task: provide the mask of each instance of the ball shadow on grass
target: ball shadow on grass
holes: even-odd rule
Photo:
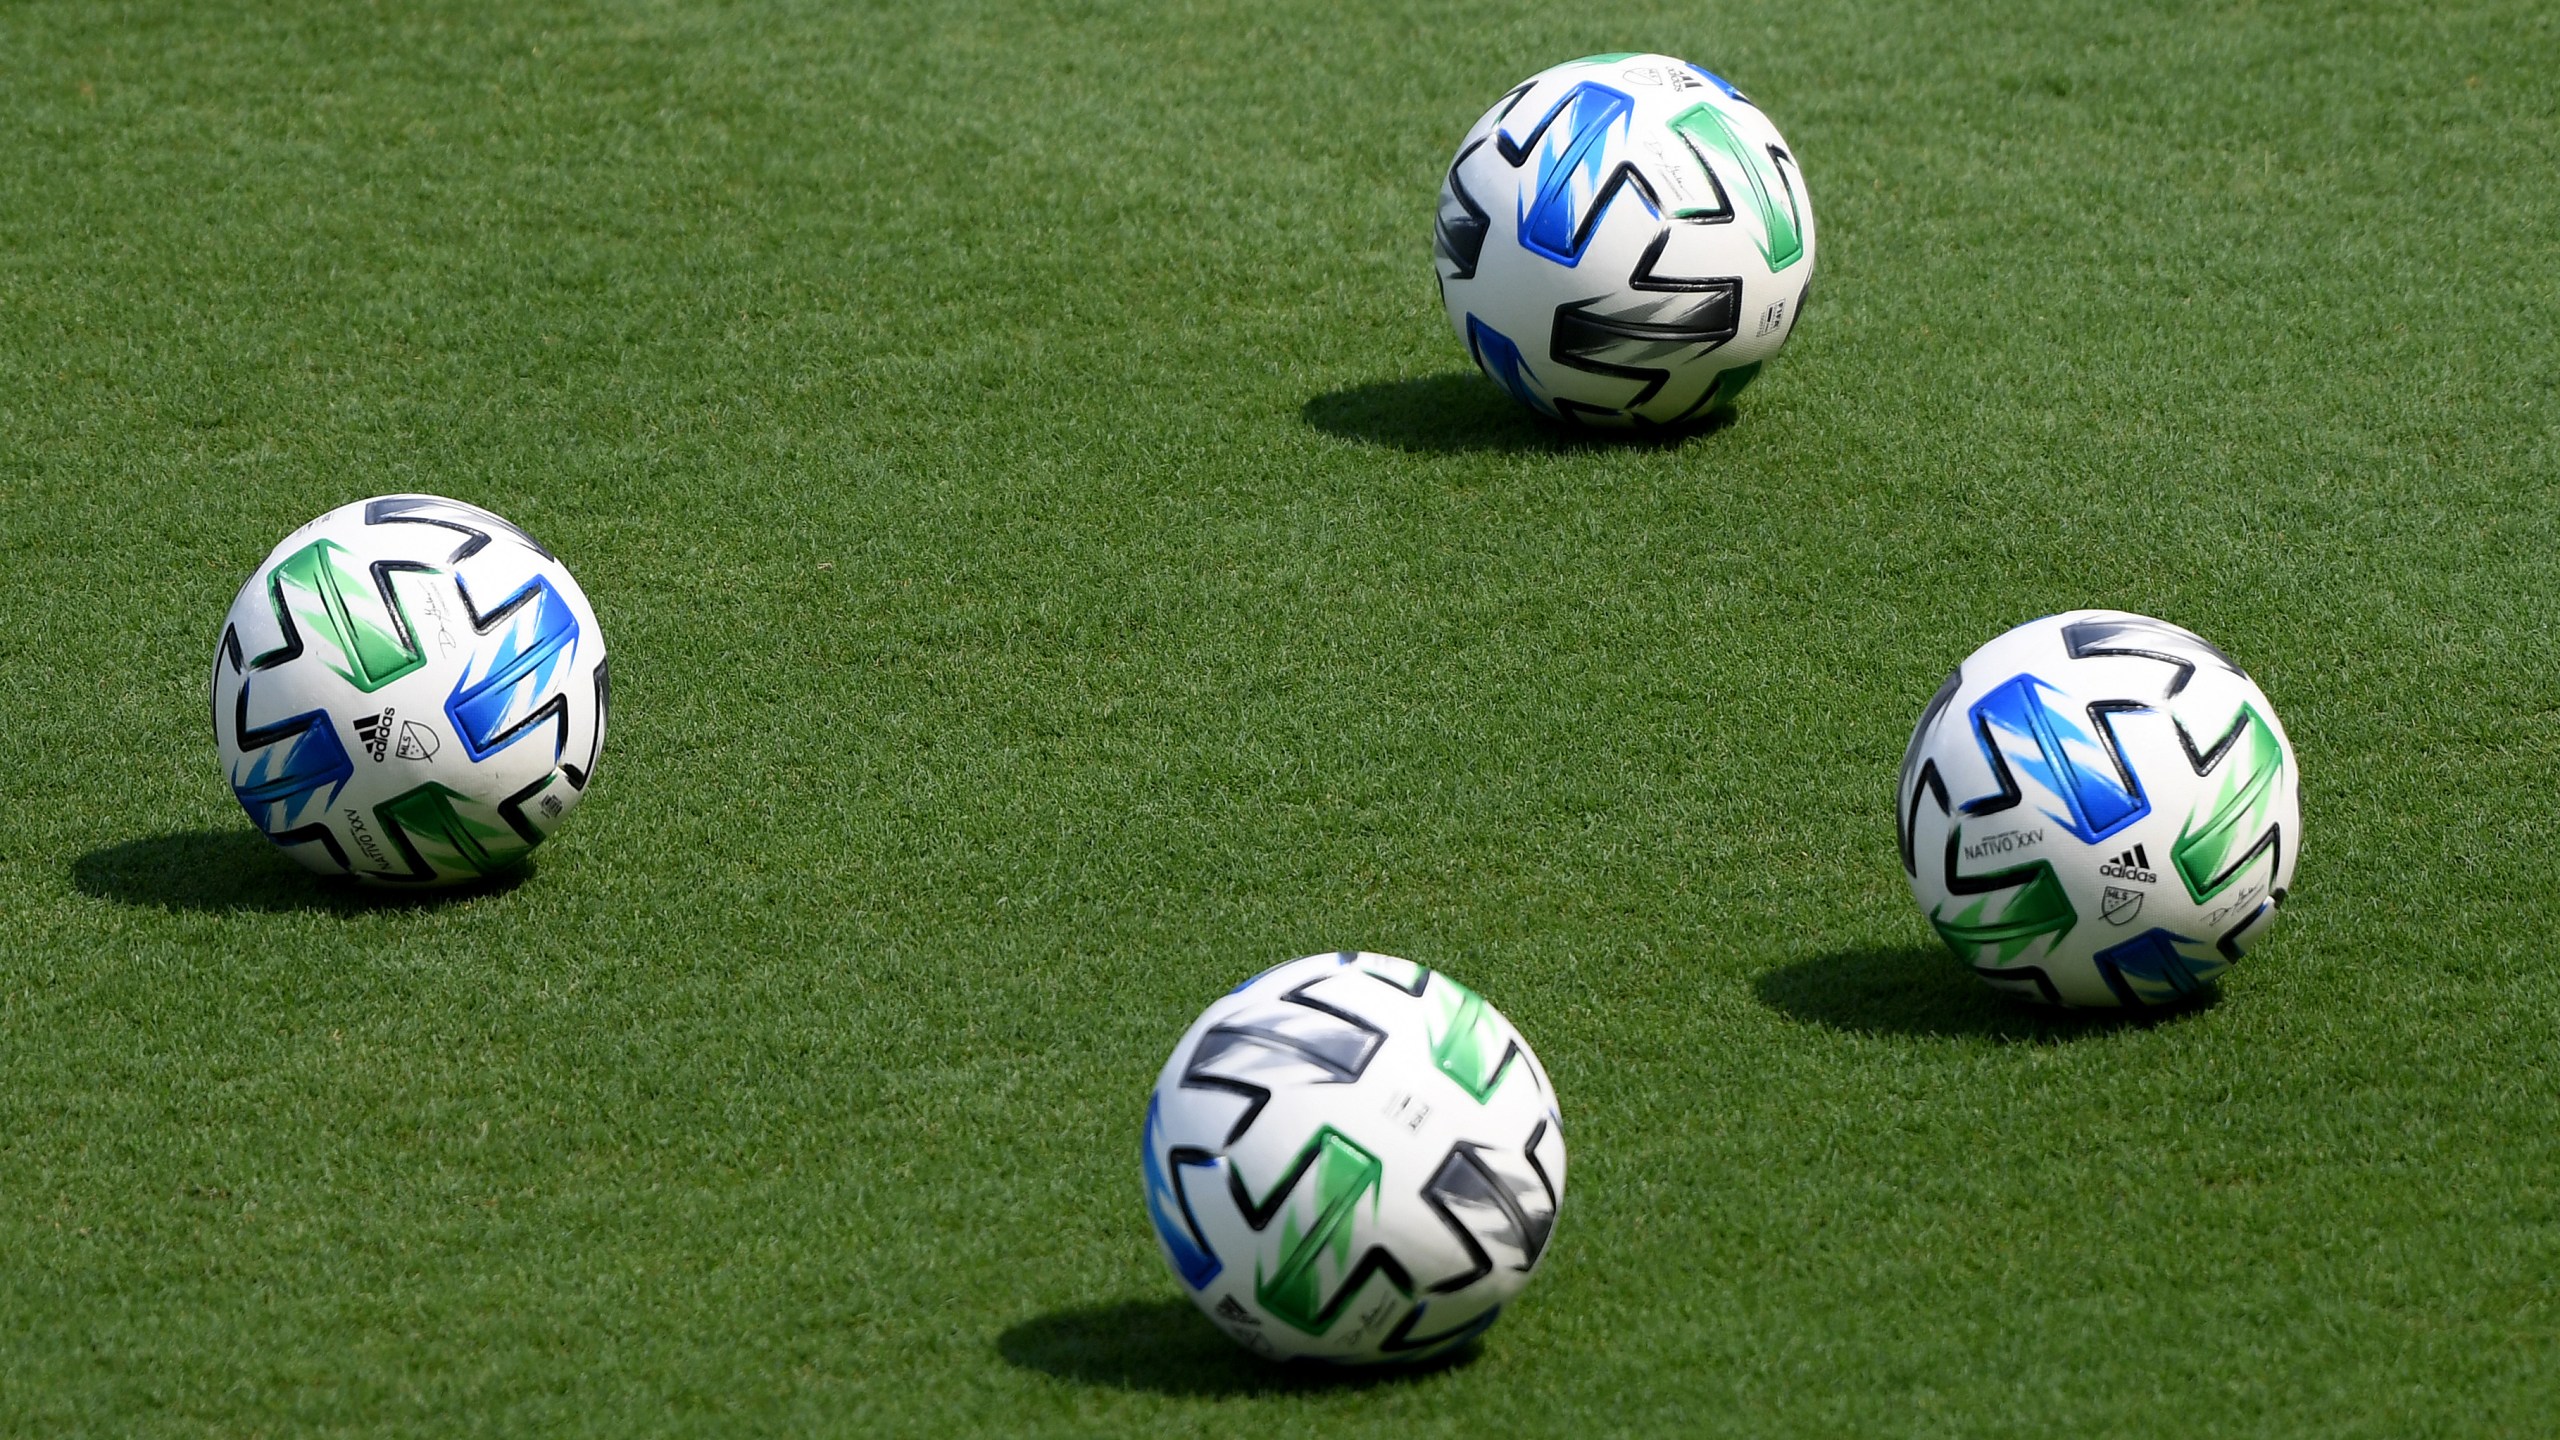
[[[1607,449],[1674,448],[1733,423],[1734,409],[1725,406],[1688,426],[1620,431],[1580,428],[1544,418],[1511,399],[1480,374],[1468,370],[1412,379],[1369,382],[1312,397],[1301,408],[1301,419],[1311,427],[1333,435],[1415,453],[1555,453]]]
[[[1480,1351],[1472,1342],[1450,1355],[1413,1366],[1337,1366],[1315,1361],[1277,1363],[1252,1355],[1219,1334],[1192,1305],[1179,1299],[1129,1300],[1058,1309],[1011,1326],[996,1341],[997,1351],[1010,1364],[1079,1383],[1190,1397],[1241,1396],[1352,1390],[1414,1382],[1471,1364]]]
[[[1833,951],[1779,967],[1757,977],[1753,988],[1763,1004],[1792,1018],[1849,1033],[1934,1038],[1982,1038],[2004,1043],[2057,1043],[2177,1022],[2211,1009],[2221,1001],[2219,988],[2210,984],[2181,1004],[2138,1010],[2064,1010],[2008,999],[1975,978],[1943,949],[1919,945],[1870,945]]]
[[[416,890],[376,889],[343,877],[325,877],[303,869],[255,831],[245,828],[177,831],[129,840],[87,852],[69,863],[70,881],[83,894],[124,904],[187,912],[248,913],[318,912],[357,916],[397,908],[429,907],[509,891],[531,877],[532,860],[475,884]]]

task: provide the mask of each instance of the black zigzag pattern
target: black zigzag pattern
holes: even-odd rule
[[[1668,227],[1658,231],[1626,282],[1636,297],[1594,297],[1559,305],[1551,326],[1550,359],[1568,368],[1639,382],[1642,389],[1622,407],[1629,410],[1651,401],[1670,380],[1675,362],[1686,365],[1730,342],[1738,332],[1742,285],[1740,277],[1688,277],[1663,274],[1657,269],[1672,233]]]
[[[1475,276],[1490,227],[1489,215],[1465,189],[1459,174],[1467,159],[1481,149],[1484,142],[1480,140],[1462,149],[1451,165],[1445,181],[1435,232],[1435,252],[1451,268],[1444,280],[1467,280]]]
[[[1423,1198],[1470,1256],[1470,1269],[1431,1287],[1435,1294],[1461,1290],[1492,1272],[1495,1263],[1476,1232],[1458,1213],[1461,1209],[1497,1216],[1524,1255],[1517,1268],[1525,1272],[1535,1266],[1552,1233],[1560,1198],[1536,1152],[1549,1124],[1541,1118],[1524,1143],[1523,1151],[1542,1196],[1525,1193],[1485,1158],[1485,1147],[1466,1141],[1457,1141],[1422,1191]]]
[[[1293,988],[1268,1007],[1242,1012],[1207,1031],[1196,1046],[1180,1082],[1184,1088],[1219,1089],[1242,1096],[1249,1102],[1223,1141],[1231,1146],[1246,1133],[1270,1099],[1269,1087],[1213,1072],[1226,1059],[1259,1049],[1321,1072],[1316,1084],[1357,1082],[1384,1043],[1384,1031],[1357,1016],[1324,1003],[1307,993],[1330,973]]]
[[[2076,659],[2097,656],[2131,656],[2154,660],[2175,667],[2162,698],[2173,698],[2185,688],[2197,670],[2196,654],[2236,675],[2244,673],[2226,654],[2202,638],[2158,622],[2131,620],[2090,620],[2064,626],[2063,637],[2068,655]]]
[[[447,563],[459,563],[488,546],[494,534],[503,533],[549,560],[555,558],[527,532],[486,510],[434,496],[411,495],[386,497],[366,503],[364,521],[368,526],[395,523],[426,524],[460,532],[466,539],[449,555]]]
[[[1950,797],[1933,759],[1922,760],[1923,750],[1938,719],[1961,688],[1964,679],[1961,665],[1951,672],[1928,703],[1913,732],[1901,768],[1900,792],[1908,797],[1898,817],[1898,842],[1901,859],[1907,874],[1916,875],[1914,838],[1919,803],[1924,792],[1934,796],[1943,814],[1950,810]]]

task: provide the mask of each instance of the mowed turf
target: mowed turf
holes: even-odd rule
[[[1297,4],[383,4],[17,4],[0,16],[0,1432],[35,1435],[1483,1434],[2531,1435],[2560,1414],[2560,1026],[2553,774],[2560,761],[2560,19],[2546,3]],[[1153,1251],[1135,1164],[1146,1086],[1199,1006],[1267,963],[1346,945],[1402,953],[1479,987],[1531,1038],[1560,1088],[1573,1167],[1559,1236],[1537,1281],[1465,1365],[1339,1384],[1256,1367],[1192,1313]],[[2073,605],[2121,605],[2200,629],[2253,670],[2299,745],[2307,839],[2294,902],[2209,1008],[2152,1026],[2060,1023],[1997,1002],[1936,949],[1896,864],[1891,789],[1907,727],[1952,663],[2008,624]],[[487,504],[539,534],[582,578],[611,642],[617,706],[597,788],[520,883],[436,905],[392,905],[306,879],[249,830],[213,763],[204,678],[232,590],[287,529],[347,499],[412,488]],[[1510,83],[1584,52],[1679,52],[1752,92],[1799,150],[1822,229],[1810,314],[1731,424],[1677,444],[1579,444],[1529,422],[1464,365],[1429,278],[1434,187],[1457,136]]]

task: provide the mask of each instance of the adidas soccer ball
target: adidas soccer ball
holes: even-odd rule
[[[1559,1114],[1549,1081],[1517,1031],[1475,993],[1447,977],[1394,957],[1348,952],[1307,957],[1262,973],[1211,1005],[1176,1046],[1152,1092],[1142,1145],[1146,1200],[1164,1257],[1202,1312],[1239,1343],[1263,1356],[1357,1363],[1416,1359],[1447,1353],[1484,1331],[1530,1278],[1552,1236],[1566,1175]]]
[[[1815,262],[1815,222],[1795,156],[1763,113],[1726,80],[1681,60],[1652,53],[1583,58],[1542,72],[1510,91],[1466,134],[1442,187],[1435,246],[1442,299],[1460,341],[1488,376],[1533,410],[1564,420],[1598,426],[1669,425],[1694,420],[1731,401],[1783,346],[1802,312]]]
[[[230,608],[214,661],[211,704],[221,765],[244,811],[272,841],[309,868],[389,885],[430,886],[484,876],[522,859],[578,802],[595,773],[609,701],[604,643],[588,601],[563,565],[523,531],[483,509],[428,495],[391,495],[336,508],[289,535],[253,573]]]
[[[2234,962],[2268,927],[2289,890],[2299,849],[2298,778],[2293,750],[2268,699],[2227,655],[2196,635],[2162,621],[2122,612],[2088,609],[2019,625],[1969,656],[1931,699],[1908,746],[1899,784],[1900,851],[1917,900],[1948,947],[1996,989],[2070,1007],[2138,1007],[2179,1001]]]

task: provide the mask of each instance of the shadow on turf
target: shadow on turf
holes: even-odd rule
[[[1336,1367],[1317,1362],[1275,1364],[1249,1354],[1217,1333],[1193,1305],[1179,1299],[1123,1301],[1059,1309],[1012,1326],[997,1339],[996,1348],[1009,1364],[1072,1381],[1179,1396],[1232,1396],[1341,1391],[1402,1384],[1472,1364],[1479,1351],[1473,1342],[1446,1358],[1411,1367]]]
[[[1413,379],[1372,382],[1328,392],[1304,402],[1300,417],[1314,428],[1334,435],[1416,453],[1515,452],[1548,453],[1611,448],[1674,448],[1696,437],[1717,431],[1731,423],[1734,412],[1728,406],[1687,427],[1633,432],[1612,432],[1573,428],[1536,416],[1494,387],[1480,374],[1469,370]]]
[[[2209,985],[2185,1004],[2138,1011],[2072,1011],[2049,1009],[2007,999],[1972,977],[1941,948],[1913,945],[1857,947],[1815,956],[1761,974],[1753,984],[1762,1003],[1792,1018],[1851,1033],[1936,1038],[1972,1037],[2012,1043],[2056,1043],[2177,1022],[2214,1008],[2220,1001],[2219,988]]]
[[[400,907],[431,906],[508,891],[530,877],[532,861],[475,885],[416,892],[371,890],[350,879],[319,876],[300,867],[252,829],[238,829],[180,831],[130,840],[88,852],[70,863],[70,881],[83,894],[120,903],[170,910],[219,913],[308,911],[353,915]]]

